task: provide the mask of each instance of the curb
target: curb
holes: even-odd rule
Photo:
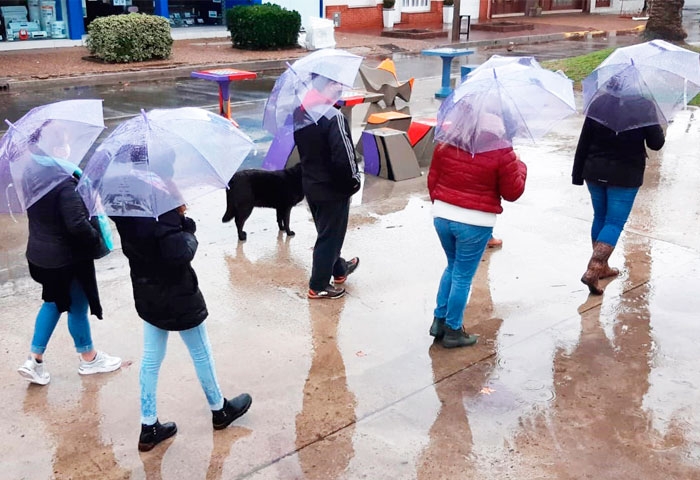
[[[107,85],[116,85],[125,83],[164,80],[170,80],[178,78],[189,78],[192,71],[216,68],[234,68],[244,70],[254,71],[260,75],[281,73],[286,68],[285,64],[290,59],[279,59],[277,60],[263,60],[222,64],[200,64],[192,65],[154,68],[141,70],[81,75],[73,77],[66,77],[26,80],[0,79],[0,93],[14,93],[34,91],[47,88]],[[544,43],[563,40],[574,40],[599,36],[610,36],[632,34],[637,34],[644,30],[644,25],[630,29],[606,32],[602,31],[589,31],[567,32],[533,35],[526,35],[485,40],[470,41],[451,45],[457,47],[483,47],[517,45]],[[418,49],[407,53],[419,53]]]

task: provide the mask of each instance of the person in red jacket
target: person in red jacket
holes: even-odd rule
[[[476,343],[477,338],[462,329],[464,311],[474,275],[491,236],[497,215],[502,212],[501,199],[516,201],[524,191],[527,168],[510,146],[475,154],[445,143],[437,143],[428,175],[428,187],[433,206],[434,225],[447,259],[447,265],[440,280],[434,317],[429,333],[446,348],[470,346]],[[487,122],[493,125],[489,130],[495,135],[505,135],[504,123],[497,115],[484,114],[479,117],[479,122]]]

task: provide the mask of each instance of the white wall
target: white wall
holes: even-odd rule
[[[302,26],[306,28],[309,22],[309,17],[319,17],[319,8],[320,0],[265,0],[265,2],[273,3],[289,10],[296,10],[301,15]],[[329,4],[329,2],[325,0],[324,4]],[[344,2],[340,4],[347,3],[347,0]]]
[[[592,13],[606,14],[621,13],[631,15],[640,15],[644,4],[644,0],[611,0],[611,7],[597,8],[592,8]],[[594,5],[596,0],[591,0]]]
[[[478,23],[479,17],[479,0],[461,0],[460,7],[460,15],[471,15],[471,24]]]

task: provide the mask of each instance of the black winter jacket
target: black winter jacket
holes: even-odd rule
[[[101,249],[101,236],[98,229],[89,219],[89,214],[79,194],[75,191],[77,179],[70,177],[55,187],[27,209],[29,234],[26,254],[31,277],[43,286],[42,299],[46,302],[54,302],[60,312],[69,311],[71,306],[70,287],[72,281],[77,280],[87,297],[91,313],[101,319],[102,314],[93,260]]]
[[[313,123],[295,131],[294,138],[299,152],[302,169],[302,181],[304,193],[308,201],[317,202],[345,200],[358,191],[360,186],[360,178],[349,126],[346,117],[340,112],[333,108],[327,116],[319,119],[317,123]],[[301,110],[297,110],[296,115],[303,114]]]
[[[655,151],[661,149],[665,142],[664,133],[660,125],[654,125],[621,132],[616,134],[613,130],[586,116],[575,155],[572,174],[572,183],[576,185],[583,185],[583,181],[613,186],[632,188],[642,186],[646,157],[646,146]]]
[[[157,219],[142,217],[112,217],[121,238],[123,251],[129,260],[132,284],[136,310],[142,319],[159,328],[170,331],[179,331],[195,327],[204,321],[208,314],[204,299],[198,287],[197,277],[190,263],[194,257],[198,246],[197,240],[194,234],[195,226],[194,221],[181,215],[174,209],[162,215]]]
[[[89,220],[89,214],[81,197],[75,190],[78,181],[74,178],[69,177],[28,208],[27,212],[29,233],[26,255],[29,262],[43,268],[58,268],[84,261],[92,261],[100,247],[100,232]]]

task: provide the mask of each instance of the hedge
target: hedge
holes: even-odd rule
[[[171,55],[172,39],[168,20],[159,16],[134,13],[124,15],[116,15],[97,18],[88,25],[88,32],[87,47],[92,54],[107,62],[114,63],[125,63],[167,58]]]
[[[301,25],[301,15],[296,11],[291,11],[276,5],[267,3],[262,5],[238,6],[228,10],[226,14],[227,26],[231,34],[232,43],[235,48],[259,50],[290,47],[296,46]]]

